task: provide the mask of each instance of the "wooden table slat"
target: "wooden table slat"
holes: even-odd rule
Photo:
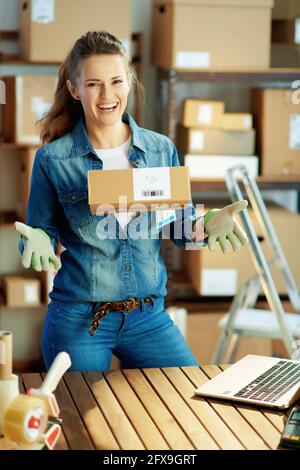
[[[174,418],[167,408],[162,402],[157,394],[146,379],[140,370],[132,369],[122,371],[141,402],[165,438],[171,449],[176,450],[180,450],[184,449],[187,450],[196,448],[191,443]]]
[[[120,449],[120,448],[115,438],[104,417],[88,387],[81,373],[75,371],[74,373],[65,375],[65,381],[72,397],[83,420],[96,449],[101,450],[109,449],[114,450]]]
[[[194,392],[195,387],[186,376],[179,368],[166,368],[162,370],[187,404],[196,415],[199,420],[211,435],[220,447],[221,449],[226,450],[230,449],[233,450],[244,449],[244,447],[232,432],[204,398],[195,395]]]
[[[264,415],[261,411],[259,411],[255,408],[251,408],[246,405],[240,405],[236,404],[238,405],[233,405],[247,421],[253,428],[256,432],[266,443],[273,450],[277,448],[281,437],[280,433]]]
[[[143,372],[162,400],[177,421],[185,432],[193,444],[197,449],[219,449],[216,443],[207,431],[197,419],[195,415],[186,404],[179,394],[175,393],[173,387],[160,369],[152,369],[143,369]]]
[[[86,380],[100,409],[105,417],[119,445],[122,450],[143,450],[145,447],[139,437],[113,393],[101,373],[93,372],[89,372],[84,374]]]
[[[61,412],[60,416],[63,420],[62,424],[62,428],[67,438],[68,444],[71,450],[93,450],[94,448],[92,441],[89,436],[85,426],[81,419],[81,417],[73,400],[63,379],[59,383],[55,391],[55,395],[59,405]]]
[[[124,376],[121,370],[116,370],[114,371],[110,371],[104,374],[106,380],[109,384],[114,394],[121,405],[131,423],[140,437],[146,448],[150,450],[167,450],[169,447],[163,436],[141,403]]]
[[[236,436],[248,450],[260,450],[269,449],[266,443],[257,434],[249,424],[234,407],[230,402],[226,403],[216,400],[210,398],[209,402],[212,407],[219,415]],[[182,368],[193,383],[197,387],[206,382],[209,379],[221,372],[218,366],[211,365],[207,366],[203,366],[197,370],[193,369],[191,374],[189,368],[184,367]],[[207,375],[204,374],[204,370]]]
[[[31,388],[38,388],[42,385],[43,380],[40,374],[34,373],[27,373],[20,376],[20,382],[21,380],[23,384],[24,382],[23,390],[24,388],[24,393]],[[55,449],[60,450],[68,450],[69,448],[64,431],[62,426],[62,431],[60,436],[55,446]]]
[[[158,450],[162,449],[183,450],[201,450],[236,449],[259,450],[280,449],[279,442],[290,409],[284,410],[269,409],[265,407],[195,395],[195,388],[229,367],[228,363],[219,366],[214,365],[148,369],[133,369],[110,371],[103,374],[96,372],[67,372],[59,383],[55,393],[61,412],[62,424],[62,434],[55,448],[57,450],[63,449],[132,450]],[[22,394],[32,387],[39,388],[46,374],[32,373],[19,375],[19,389]],[[11,443],[5,438],[0,439],[0,449],[15,448],[15,443]]]

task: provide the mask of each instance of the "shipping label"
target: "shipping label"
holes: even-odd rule
[[[296,44],[300,45],[300,18],[297,18],[295,21],[295,44]]]
[[[203,51],[181,51],[176,53],[176,67],[187,68],[208,68],[210,65],[210,56],[209,52]]]
[[[32,22],[43,23],[49,23],[54,21],[55,17],[55,0],[32,0],[32,4],[31,17]]]
[[[235,295],[237,290],[237,269],[209,269],[207,268],[202,270],[201,277],[201,293],[204,295]]]
[[[198,108],[198,112],[197,119],[199,123],[204,124],[210,124],[212,121],[213,113],[213,109],[211,105],[207,104],[200,104]]]
[[[38,301],[38,295],[36,287],[36,284],[31,284],[29,283],[24,285],[24,297],[25,303],[34,303]]]
[[[289,137],[289,148],[292,149],[300,149],[300,114],[293,114],[290,116]]]
[[[155,212],[156,218],[156,227],[157,229],[161,229],[162,227],[171,223],[176,220],[176,211],[172,209],[173,210],[167,210],[157,211]]]
[[[156,167],[154,168],[148,168],[138,169],[136,168],[132,170],[133,176],[133,191],[134,199],[138,201],[146,201],[166,199],[171,199],[171,192],[170,171],[168,167]]]
[[[190,146],[192,151],[199,152],[203,151],[204,147],[204,135],[203,131],[197,131],[193,130],[191,133],[191,135]]]

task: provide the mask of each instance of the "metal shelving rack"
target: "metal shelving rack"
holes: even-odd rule
[[[178,121],[177,110],[177,93],[178,85],[183,82],[216,83],[229,83],[246,84],[250,86],[260,86],[270,87],[270,85],[275,85],[280,88],[289,86],[300,77],[300,68],[266,68],[268,69],[219,70],[199,71],[194,70],[158,69],[157,73],[158,83],[158,95],[161,103],[163,90],[162,86],[164,81],[167,86],[166,93],[167,97],[166,104],[160,110],[159,118],[164,120],[164,131],[171,140],[175,141],[176,135],[176,126]],[[265,177],[261,176],[257,178],[258,187],[262,190],[296,190],[298,193],[298,211],[300,214],[300,177],[285,176],[275,177]],[[163,253],[168,270],[168,304],[180,299],[182,291],[191,292],[191,290],[186,284],[186,290],[181,280],[178,288],[174,275],[172,264],[173,260],[172,249],[170,244],[166,243]],[[192,192],[199,191],[222,191],[226,190],[225,181],[220,179],[191,179],[191,188]],[[188,296],[184,299],[188,301]],[[176,290],[179,294],[175,295]]]
[[[176,117],[177,87],[180,83],[185,82],[232,83],[242,83],[251,85],[274,84],[280,85],[280,87],[288,86],[294,81],[299,80],[300,74],[300,68],[273,68],[253,70],[229,70],[193,71],[189,70],[187,71],[181,70],[179,71],[174,69],[166,70],[158,69],[158,81],[160,85],[162,81],[167,81],[167,92],[168,96],[165,111],[165,115],[167,126],[167,133],[172,141],[175,137],[175,132],[177,121]]]

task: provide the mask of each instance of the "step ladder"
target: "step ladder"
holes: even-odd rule
[[[213,360],[216,364],[233,362],[241,336],[251,336],[274,339],[279,339],[283,341],[290,358],[300,360],[300,296],[294,279],[279,241],[255,179],[250,177],[245,166],[239,165],[229,169],[226,173],[225,180],[232,202],[244,199],[240,186],[242,183],[265,238],[270,246],[273,258],[267,262],[263,252],[247,209],[243,210],[240,214],[245,231],[249,239],[250,254],[255,266],[256,274],[247,280],[234,297],[228,313],[220,321],[219,326],[223,329],[219,340]],[[282,274],[284,283],[290,302],[296,313],[288,313],[284,310],[269,268],[274,263]],[[261,310],[255,308],[261,285],[271,310]]]

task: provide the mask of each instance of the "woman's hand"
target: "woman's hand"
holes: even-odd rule
[[[233,251],[239,251],[241,243],[244,247],[248,243],[248,239],[245,233],[240,226],[234,219],[234,215],[247,207],[248,203],[245,199],[231,204],[221,209],[211,209],[204,217],[204,224],[205,232],[208,237],[208,248],[211,252],[216,250],[216,244],[218,241],[224,254],[229,251],[227,240],[228,240],[232,247]]]
[[[23,236],[24,248],[22,256],[22,263],[25,268],[31,267],[37,271],[49,271],[51,262],[56,270],[60,269],[61,265],[59,258],[56,257],[48,235],[41,229],[37,228],[33,228],[20,222],[15,222],[15,229]]]

